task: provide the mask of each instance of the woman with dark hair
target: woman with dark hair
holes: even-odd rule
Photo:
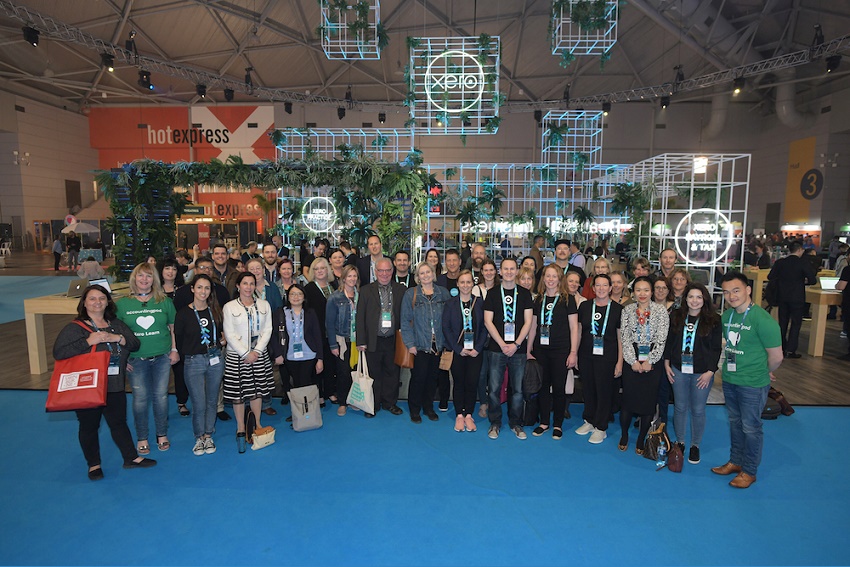
[[[321,326],[314,310],[306,307],[305,300],[306,295],[303,287],[297,284],[289,290],[289,306],[278,309],[272,314],[272,336],[269,346],[269,354],[276,365],[285,364],[291,376],[293,388],[317,384],[317,378],[324,368],[324,343]],[[314,263],[323,259],[317,258]]]
[[[179,264],[175,257],[169,257],[164,259],[159,270],[159,273],[162,284],[163,291],[167,296],[173,300],[177,289],[185,284],[184,278],[179,269]]]
[[[674,301],[672,306],[667,311],[671,311],[679,308],[683,301],[684,291],[687,285],[691,283],[691,278],[689,272],[683,268],[674,268],[670,277],[670,286]]]
[[[335,248],[330,251],[328,260],[330,265],[330,275],[329,280],[334,290],[338,289],[343,285],[341,281],[342,277],[342,270],[345,264],[346,257],[340,248]]]
[[[329,352],[330,346],[326,340],[326,331],[325,326],[327,301],[334,291],[330,281],[332,273],[329,263],[324,257],[318,257],[312,262],[309,272],[310,282],[305,285],[302,290],[305,294],[305,305],[314,311],[319,323],[320,335],[324,344],[323,352]],[[336,383],[335,368],[329,364],[317,373],[317,383],[322,401],[320,406],[324,408],[324,400],[329,400],[335,404],[339,402],[336,392]]]
[[[657,275],[653,284],[653,292],[652,301],[664,305],[665,309],[669,311],[673,305],[674,299],[670,282],[667,278],[659,273]]]
[[[178,351],[184,363],[184,379],[195,411],[192,418],[195,441],[193,453],[198,456],[215,452],[216,448],[212,436],[215,430],[218,396],[224,370],[224,361],[221,350],[225,343],[222,333],[222,313],[216,299],[213,280],[206,274],[197,274],[190,284],[193,295],[193,302],[179,311],[175,318],[175,333]]]
[[[337,382],[337,391],[339,406],[336,414],[343,417],[347,411],[347,399],[352,383],[352,355],[357,349],[352,350],[355,340],[356,305],[359,299],[359,272],[355,264],[342,267],[339,289],[331,295],[327,302],[325,327],[330,350],[336,370]]]
[[[278,266],[279,280],[275,283],[278,287],[281,297],[284,306],[288,306],[288,290],[296,283],[295,276],[295,270],[293,261],[289,258],[283,258]]]
[[[628,448],[629,425],[633,416],[640,416],[640,429],[636,446],[636,454],[644,454],[644,440],[651,424],[655,409],[663,368],[661,364],[669,326],[669,316],[662,305],[652,301],[652,282],[647,276],[641,276],[634,280],[634,292],[635,302],[624,307],[622,319],[623,354],[623,403],[620,414],[621,436],[618,446],[619,450],[624,451]]]
[[[262,299],[255,299],[254,294],[256,283],[254,275],[249,272],[241,272],[236,279],[237,297],[223,307],[223,330],[226,341],[224,379],[224,398],[232,402],[237,426],[237,448],[239,453],[246,452],[245,413],[245,402],[249,403],[256,420],[256,427],[261,428],[262,402],[263,396],[269,396],[274,390],[273,371],[267,348],[272,332],[272,313],[268,303]]]
[[[88,478],[94,481],[104,478],[101,462],[98,432],[102,416],[106,418],[113,440],[121,452],[125,468],[143,468],[155,465],[156,461],[139,456],[136,451],[130,431],[127,425],[125,383],[127,363],[130,353],[138,349],[141,343],[129,327],[116,317],[116,306],[107,290],[98,284],[85,289],[77,307],[77,317],[60,331],[53,348],[53,356],[57,361],[90,352],[94,345],[97,351],[110,351],[110,359],[107,380],[106,406],[76,411],[79,427],[79,442],[88,465]]]
[[[488,291],[500,285],[500,280],[495,263],[492,259],[486,258],[483,262],[481,268],[481,281],[472,288],[472,295],[480,298],[483,307],[483,301],[486,299]],[[478,390],[479,408],[479,417],[488,417],[489,397],[487,392],[489,376],[489,369],[491,354],[489,349],[485,348],[481,354],[482,358],[481,370],[479,376]],[[489,332],[485,341],[489,344]]]
[[[534,257],[530,256],[525,256],[521,261],[519,266],[520,270],[527,269],[531,269],[532,273],[536,273],[538,269],[536,261]]]
[[[687,460],[694,465],[700,462],[700,445],[706,422],[705,409],[721,354],[722,325],[713,305],[711,296],[706,287],[698,283],[691,283],[684,291],[684,301],[679,309],[673,311],[664,355],[666,375],[673,388],[675,404],[673,425],[677,443],[684,452],[688,411],[691,416],[691,445]]]
[[[441,275],[443,271],[440,253],[436,248],[430,248],[426,253],[425,257],[425,261],[431,266],[435,274],[435,278]]]

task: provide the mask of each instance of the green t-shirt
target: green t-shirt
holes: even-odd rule
[[[119,299],[116,303],[117,309],[117,317],[129,326],[141,343],[139,350],[133,353],[131,357],[140,358],[151,357],[169,353],[172,347],[171,335],[168,325],[173,325],[176,311],[172,299],[166,298],[158,303],[151,301],[144,303],[129,297]]]
[[[781,332],[778,323],[761,306],[753,305],[745,316],[730,308],[722,314],[723,333],[726,340],[726,352],[734,352],[736,360],[736,368],[734,372],[727,370],[727,358],[724,352],[722,379],[732,384],[750,387],[763,387],[770,384],[767,349],[782,346]]]

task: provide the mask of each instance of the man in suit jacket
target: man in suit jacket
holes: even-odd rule
[[[782,345],[786,358],[800,358],[801,355],[797,353],[799,334],[804,314],[806,310],[805,293],[805,286],[816,284],[817,280],[815,272],[810,263],[802,257],[804,249],[801,241],[793,241],[789,247],[790,255],[776,262],[768,275],[768,279],[777,281],[779,317],[779,323],[782,334]]]
[[[384,257],[382,250],[382,243],[380,237],[376,235],[372,235],[367,239],[367,244],[369,255],[358,259],[357,266],[360,277],[360,285],[364,286],[376,280],[376,269],[377,261]]]
[[[374,403],[376,412],[383,408],[396,416],[404,413],[397,404],[399,392],[399,380],[400,368],[394,364],[396,330],[400,328],[401,305],[407,288],[403,285],[392,281],[393,266],[389,258],[381,258],[377,260],[375,267],[376,281],[360,288],[356,317],[356,346],[366,358],[373,383]],[[375,414],[366,414],[367,419]]]

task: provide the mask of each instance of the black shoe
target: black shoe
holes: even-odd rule
[[[88,471],[88,476],[89,480],[93,481],[102,480],[104,476],[102,468],[98,468],[93,470]]]
[[[123,463],[123,469],[146,468],[152,467],[158,464],[156,460],[144,458],[139,462],[133,461]]]
[[[541,426],[537,426],[532,432],[532,435],[538,437],[543,435],[548,429],[548,427],[545,428]]]
[[[190,411],[186,406],[185,404],[178,404],[178,411],[181,416],[185,417],[190,415]]]
[[[448,402],[444,403],[440,402],[438,407],[439,411],[443,412],[447,412],[448,410]]]
[[[418,424],[422,423],[422,419],[420,415],[413,415],[413,414],[410,416],[410,420],[414,423]]]
[[[691,446],[688,458],[688,462],[692,464],[698,464],[700,461],[700,452],[699,447],[695,446]]]
[[[217,413],[217,416],[218,420],[223,421],[227,421],[231,419],[231,417],[225,411],[221,411]]]
[[[364,416],[369,419],[374,418],[375,416],[375,414],[371,413],[364,413]]]
[[[793,359],[797,359],[801,358],[801,355],[799,353],[793,352],[787,352],[785,358]]]
[[[432,412],[425,412],[425,414],[428,418],[429,420],[434,421],[438,421],[439,417],[435,412],[431,411]]]
[[[289,404],[289,399],[287,394],[285,392],[281,399],[281,405],[285,405],[284,406]]]
[[[401,415],[403,414],[403,410],[398,406],[397,405],[393,405],[387,410],[393,415]]]
[[[290,424],[293,420],[292,416],[291,415],[289,416],[285,419],[286,422],[290,422]]]
[[[565,409],[564,415],[565,419],[571,419],[571,415],[569,409]]]

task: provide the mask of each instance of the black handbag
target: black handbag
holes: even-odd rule
[[[658,424],[656,428],[649,431],[645,440],[644,457],[653,461],[657,461],[659,447],[662,441],[664,442],[668,453],[671,449],[672,445],[666,431],[666,424],[662,422]]]
[[[542,387],[542,372],[541,365],[536,360],[532,359],[531,360],[527,360],[522,384],[522,392],[525,399],[529,399],[536,396]]]

